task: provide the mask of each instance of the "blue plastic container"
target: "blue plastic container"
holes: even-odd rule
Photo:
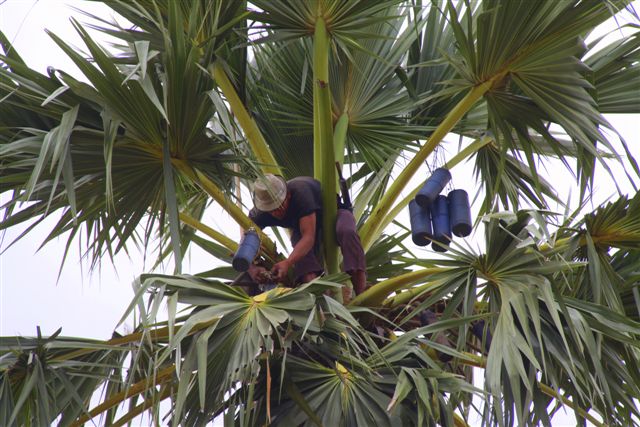
[[[447,196],[439,195],[431,206],[431,212],[433,232],[434,240],[432,245],[434,250],[440,252],[446,252],[447,248],[440,244],[448,245],[451,240],[451,231],[449,217],[449,209]]]
[[[256,257],[260,248],[260,239],[256,231],[249,229],[245,233],[236,253],[235,254],[232,261],[232,265],[235,270],[240,272],[244,272],[248,270],[251,264]]]
[[[431,221],[430,210],[429,208],[424,208],[419,205],[413,199],[409,204],[410,222],[412,234],[412,239],[415,244],[419,246],[428,246],[433,236]]]
[[[468,195],[466,191],[461,189],[451,191],[448,195],[450,224],[452,232],[455,236],[462,237],[470,236],[472,229],[471,212]]]
[[[448,169],[444,168],[438,168],[433,173],[425,182],[421,189],[418,192],[415,197],[416,202],[423,207],[427,207],[434,202],[437,197],[442,191],[446,185],[451,179],[451,175]]]

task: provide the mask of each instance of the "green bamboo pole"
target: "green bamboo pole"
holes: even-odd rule
[[[427,158],[441,142],[444,138],[481,97],[493,86],[494,82],[499,80],[505,75],[505,71],[478,85],[473,87],[461,101],[451,110],[429,138],[427,142],[401,172],[389,188],[368,219],[361,229],[360,234],[363,245],[367,250],[377,237],[376,232],[377,226],[389,213],[390,209],[402,190]]]
[[[410,272],[385,280],[371,287],[351,301],[350,305],[373,307],[378,306],[392,293],[402,288],[413,284],[431,275],[449,270],[448,268],[440,267],[433,267]]]
[[[334,133],[335,161],[339,166],[341,170],[344,163],[344,158],[346,139],[349,123],[349,118],[348,113],[344,112],[339,118],[335,126]],[[346,286],[353,289],[352,283],[348,280]],[[338,185],[335,192],[341,192]],[[338,257],[338,264],[342,258],[337,255]],[[344,296],[341,294],[339,298]]]
[[[222,91],[232,111],[243,130],[251,148],[257,159],[261,164],[261,168],[264,173],[270,173],[278,175],[283,175],[280,168],[256,123],[246,110],[245,106],[240,99],[234,87],[220,63],[216,62],[214,65],[210,66],[209,71]]]
[[[397,216],[409,203],[415,196],[420,189],[422,184],[415,188],[400,202],[377,224],[375,226],[371,231],[374,237],[374,238],[369,241],[367,246],[364,246],[366,252],[375,241],[375,240],[382,232]]]
[[[314,153],[319,153],[321,158],[320,163],[320,170],[315,174],[320,176],[322,190],[323,212],[323,240],[326,269],[329,274],[338,273],[338,248],[335,236],[335,223],[337,211],[336,200],[336,189],[337,183],[335,165],[335,156],[333,142],[333,130],[331,104],[331,97],[329,85],[329,36],[322,16],[317,17],[314,36],[314,61],[313,65],[314,71],[314,134],[320,137],[314,141]],[[340,298],[342,292],[338,292],[336,297]]]

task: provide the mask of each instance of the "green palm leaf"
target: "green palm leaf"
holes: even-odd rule
[[[593,180],[593,168],[587,166],[597,159],[602,162],[602,158],[594,148],[600,142],[609,152],[616,153],[598,127],[609,125],[596,108],[596,103],[587,92],[590,87],[586,66],[580,60],[585,49],[579,37],[585,34],[589,26],[602,21],[610,16],[610,11],[595,2],[584,2],[578,5],[559,3],[529,2],[525,5],[494,2],[484,2],[478,19],[477,28],[478,45],[475,51],[468,51],[465,55],[466,64],[458,64],[459,71],[474,82],[483,81],[501,71],[504,77],[486,95],[490,126],[502,142],[513,149],[512,128],[515,132],[534,172],[532,153],[538,152],[527,128],[531,128],[551,141],[554,137],[546,130],[548,121],[561,126],[571,138],[583,176],[582,188]],[[469,35],[458,34],[458,43],[469,45]],[[512,27],[514,22],[520,23],[517,27]],[[612,6],[621,7],[622,3]]]
[[[206,94],[213,88],[212,80],[197,67],[197,60],[204,52],[188,41],[167,35],[162,55],[148,49],[144,42],[136,44],[132,57],[139,61],[120,69],[114,65],[114,58],[102,50],[76,22],[75,27],[89,48],[98,67],[93,66],[61,40],[52,36],[85,74],[95,89],[64,74],[61,81],[70,89],[49,102],[49,114],[64,125],[40,130],[25,128],[27,138],[13,141],[3,147],[7,164],[19,166],[15,170],[10,166],[7,180],[15,191],[25,187],[26,194],[14,197],[7,206],[12,207],[27,199],[38,202],[4,221],[3,228],[41,214],[40,220],[60,208],[64,210],[62,220],[47,240],[71,230],[69,243],[85,225],[88,232],[87,245],[94,263],[105,253],[114,254],[123,248],[128,240],[137,241],[137,225],[147,218],[143,242],[151,242],[155,227],[163,234],[167,222],[177,243],[177,212],[194,191],[190,182],[174,175],[171,164],[162,160],[166,155],[186,161],[190,167],[202,170],[206,176],[222,188],[232,188],[230,165],[238,162],[229,144],[205,128],[215,111]],[[8,57],[4,60],[11,68],[2,70],[5,80],[22,82],[18,87],[3,86],[10,96],[7,101],[23,111],[41,111],[40,103],[61,83],[57,77],[36,76],[19,62]],[[36,148],[38,140],[45,142],[40,152],[32,151],[31,158],[24,158],[27,143]],[[76,117],[63,115],[75,105],[79,109]],[[180,20],[178,9],[172,9],[173,20]],[[29,179],[24,178],[24,170],[34,170]],[[12,122],[12,129],[28,123]],[[46,165],[52,173],[42,175]],[[174,252],[178,255],[178,245],[174,242]],[[65,186],[57,185],[63,176]]]
[[[485,425],[551,425],[568,406],[580,424],[638,425],[640,312],[640,203],[637,195],[622,196],[585,214],[599,165],[615,172],[619,156],[605,136],[613,130],[601,114],[637,111],[638,25],[624,25],[622,40],[582,42],[594,29],[629,3],[625,1],[487,1],[480,2],[332,1],[104,1],[129,23],[123,25],[95,16],[89,27],[72,22],[89,53],[81,53],[53,34],[52,38],[83,72],[82,80],[51,68],[45,76],[31,69],[0,33],[0,182],[6,192],[1,230],[26,224],[21,239],[54,214],[59,217],[44,242],[65,235],[67,251],[74,238],[81,239],[94,264],[134,245],[158,244],[158,264],[173,252],[177,264],[192,242],[220,261],[198,275],[145,275],[133,283],[134,296],[120,323],[133,318],[135,332],[103,341],[64,337],[2,338],[0,345],[0,425],[98,424],[124,425],[142,416],[152,424],[203,425],[217,419],[231,425],[466,425],[477,411]],[[342,164],[350,182],[355,213],[367,252],[367,274],[371,287],[345,306],[334,298],[347,276],[337,272],[338,252],[325,235],[329,274],[294,289],[278,288],[251,297],[256,290],[228,264],[239,243],[202,223],[206,211],[225,211],[244,228],[251,226],[239,195],[258,174],[281,169],[284,176],[315,175],[323,181],[325,206],[334,205],[334,162]],[[483,218],[476,223],[478,241],[451,241],[446,254],[437,257],[408,243],[409,227],[396,217],[414,195],[405,187],[423,163],[454,166],[473,155]],[[549,201],[565,200],[539,166],[552,157],[572,168],[581,188],[580,208],[563,216],[548,210]],[[434,152],[451,131],[460,137],[459,152],[447,159]],[[88,34],[88,27],[117,39],[108,50]],[[267,238],[259,262],[268,265],[279,256]],[[632,146],[622,142],[632,168],[638,173]],[[482,387],[473,387],[478,368],[485,379]],[[332,231],[331,209],[324,230]]]

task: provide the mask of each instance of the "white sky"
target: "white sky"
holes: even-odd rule
[[[40,326],[44,335],[49,335],[61,326],[63,335],[108,339],[133,296],[130,284],[135,277],[146,271],[142,255],[133,253],[131,260],[122,255],[116,258],[117,269],[107,262],[91,276],[79,261],[77,246],[69,255],[59,281],[56,282],[65,240],[55,241],[36,252],[53,221],[47,221],[28,237],[18,242],[0,257],[0,336],[35,335],[36,326]],[[43,31],[46,27],[73,45],[82,45],[68,20],[71,10],[68,5],[88,10],[103,17],[110,15],[110,9],[101,4],[90,2],[54,0],[0,0],[0,28],[30,66],[44,73],[48,64],[78,76],[77,69]],[[609,121],[622,133],[636,158],[640,161],[640,138],[636,129],[640,114],[608,116]],[[565,200],[571,188],[576,193],[575,183],[563,169],[551,168],[547,175]],[[182,271],[195,273],[213,268],[216,260],[199,253],[193,253],[186,261]],[[470,166],[459,165],[453,171],[453,183],[460,188],[465,188],[471,195],[475,191]],[[218,213],[210,212],[204,218],[205,223],[219,230],[238,229]],[[610,179],[604,176],[597,184],[596,204],[616,193]],[[8,231],[0,241],[0,252],[22,231],[23,227]],[[620,182],[624,193],[631,194],[632,188],[620,173]],[[414,247],[417,253],[431,258],[433,252]],[[153,263],[147,261],[147,268]],[[80,21],[87,20],[79,16]]]

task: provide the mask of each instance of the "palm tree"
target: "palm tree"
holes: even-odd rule
[[[173,257],[175,275],[144,274],[136,282],[137,293],[123,316],[136,315],[136,331],[104,341],[60,336],[4,337],[0,346],[0,420],[2,425],[81,425],[92,420],[102,425],[123,425],[145,412],[158,424],[202,425],[219,416],[228,425],[466,425],[473,410],[489,425],[551,424],[551,417],[563,406],[571,408],[580,424],[638,426],[640,390],[640,195],[623,196],[588,213],[580,208],[562,215],[549,211],[549,203],[563,200],[536,166],[550,157],[575,166],[581,207],[593,191],[596,166],[624,168],[632,185],[640,174],[630,148],[622,141],[624,157],[616,153],[604,130],[614,131],[602,114],[640,112],[640,34],[633,25],[631,35],[610,44],[582,42],[595,28],[630,5],[625,0],[410,2],[395,0],[237,1],[103,0],[129,22],[125,27],[94,16],[93,27],[120,40],[110,51],[96,43],[82,25],[73,21],[89,52],[82,54],[51,33],[54,40],[81,70],[88,84],[54,68],[45,76],[29,68],[0,32],[0,145],[3,191],[11,193],[0,228],[4,229],[32,220],[32,228],[55,213],[60,218],[46,240],[65,235],[68,246],[82,234],[93,265],[136,244],[147,246],[159,238],[158,260]],[[260,174],[313,175],[323,183],[325,232],[335,220],[336,161],[341,165],[355,191],[355,207],[372,287],[345,305],[338,289],[349,282],[339,271],[339,256],[332,232],[323,236],[327,275],[293,289],[280,287],[251,297],[239,286],[229,263],[238,243],[201,222],[205,209],[225,210],[243,229],[251,226],[240,191]],[[477,180],[484,188],[477,227],[485,229],[482,248],[452,242],[445,257],[413,255],[408,225],[394,221],[418,191],[407,186],[425,161],[452,169],[463,161],[474,161]],[[217,269],[197,274],[181,274],[181,258],[191,243],[200,246],[221,262]],[[268,266],[282,256],[269,236],[263,234],[260,261]],[[463,138],[457,154],[447,159],[438,147],[450,132]],[[483,388],[472,385],[478,367],[484,374]]]

